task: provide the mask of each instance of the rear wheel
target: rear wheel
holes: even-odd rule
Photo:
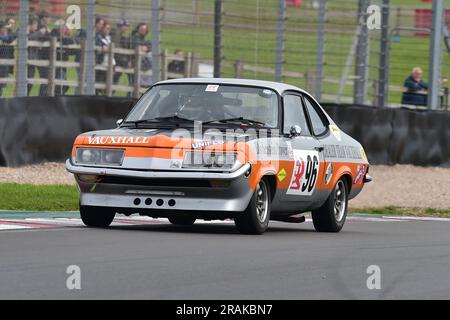
[[[91,206],[80,206],[80,213],[81,219],[86,226],[101,228],[105,228],[109,226],[112,222],[115,216],[115,211],[111,208]]]
[[[188,226],[193,225],[196,220],[196,218],[190,217],[185,217],[180,216],[176,217],[170,217],[168,218],[169,222],[170,222],[175,225]]]
[[[271,205],[270,190],[267,181],[263,179],[258,184],[251,200],[245,212],[234,218],[235,224],[238,231],[245,234],[261,234],[265,232],[268,227],[270,216]]]
[[[326,202],[318,209],[312,211],[312,219],[316,231],[321,232],[339,232],[342,228],[346,219],[348,203],[348,189],[347,184],[344,178],[341,178],[336,184]]]

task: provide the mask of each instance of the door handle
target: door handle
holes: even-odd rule
[[[319,152],[322,152],[324,149],[324,147],[320,146],[322,147],[314,147],[315,150]]]

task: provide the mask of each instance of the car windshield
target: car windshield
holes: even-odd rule
[[[152,87],[138,102],[126,118],[125,123],[164,121],[170,119],[178,121],[199,121],[211,123],[244,122],[250,125],[258,125],[272,128],[277,126],[278,118],[278,97],[275,91],[266,88],[230,85],[205,84],[163,84]]]

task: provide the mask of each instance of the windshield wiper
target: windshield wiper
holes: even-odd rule
[[[124,121],[123,124],[134,124],[137,128],[138,126],[138,124],[145,123],[158,123],[162,121],[166,121],[187,122],[193,122],[194,120],[189,119],[180,117],[176,115],[172,115],[174,116],[160,117],[149,119],[144,119],[132,121]]]
[[[140,120],[128,121],[124,121],[121,126],[128,124],[134,124],[137,129],[138,125],[138,124],[145,123],[151,123],[158,122],[153,120],[155,119],[142,119]]]
[[[267,125],[264,123],[256,120],[248,119],[247,119],[243,117],[238,117],[234,118],[230,118],[224,119],[214,120],[203,122],[203,124],[215,123],[220,122],[218,123],[237,122],[248,124],[254,124],[263,126]]]
[[[194,120],[186,118],[180,117],[177,115],[171,115],[173,116],[158,117],[150,120],[164,121],[168,121],[185,122],[194,122]]]

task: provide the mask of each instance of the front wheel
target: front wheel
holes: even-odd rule
[[[270,218],[271,204],[270,190],[267,182],[263,179],[258,184],[251,200],[245,212],[234,218],[237,230],[241,233],[248,234],[261,234],[265,232],[268,227],[269,222]]]
[[[80,206],[80,213],[81,219],[85,225],[90,227],[105,228],[109,226],[112,222],[115,216],[115,211],[110,208],[90,206]]]
[[[316,231],[321,232],[339,232],[342,228],[346,219],[348,203],[348,191],[347,184],[344,178],[341,178],[336,184],[327,200],[320,208],[312,211],[312,219]]]

